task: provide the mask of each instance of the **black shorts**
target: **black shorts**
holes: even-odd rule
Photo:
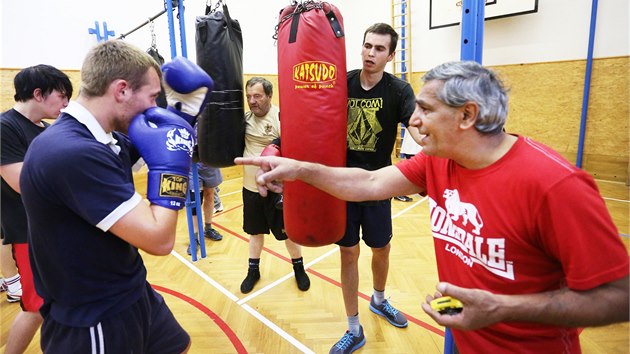
[[[392,235],[391,206],[391,199],[371,202],[347,202],[347,211],[346,228],[344,236],[341,240],[336,243],[338,246],[350,247],[358,244],[360,240],[360,233],[366,245],[372,248],[380,248],[384,247],[391,241]]]
[[[152,289],[148,283],[143,296],[134,304],[127,309],[104,319],[93,327],[74,327],[65,325],[55,321],[50,314],[45,317],[41,330],[41,348],[46,354],[87,353],[130,353],[163,354],[182,353],[190,343],[190,337],[176,320],[164,301],[163,297]]]
[[[271,231],[276,239],[282,241],[288,238],[284,228],[283,211],[276,208],[276,205],[279,195],[270,191],[267,197],[262,197],[259,193],[249,191],[243,187],[243,228],[244,232],[250,235],[267,234]]]

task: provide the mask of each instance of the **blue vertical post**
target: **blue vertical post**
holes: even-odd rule
[[[183,0],[179,0],[178,3],[179,24],[180,34],[180,38],[182,54],[183,57],[187,57],[186,35],[184,20],[184,11]]]
[[[203,212],[201,206],[201,202],[197,164],[193,163],[191,168],[192,180],[188,182],[193,184],[193,193],[195,193],[194,203],[197,217],[199,244],[200,248],[201,258],[206,258],[205,240],[203,236]],[[185,203],[186,207],[187,219],[189,227],[189,238],[192,262],[197,260],[197,236],[195,236],[192,217],[192,210],[193,202],[191,202],[190,190],[187,194],[187,198]],[[175,26],[173,13],[174,9],[172,0],[165,0],[166,3],[169,29],[169,36],[171,51],[171,58],[175,58],[177,54],[175,36]],[[179,19],[180,41],[182,53],[182,57],[187,57],[187,52],[185,32],[183,0],[177,1]]]
[[[583,100],[579,135],[578,148],[576,160],[576,166],[582,169],[582,162],[584,145],[586,126],[588,108],[590,92],[590,87],[592,68],[594,41],[596,26],[596,21],[598,5],[598,0],[592,0],[592,4],[590,28],[588,48],[583,95]]]
[[[407,81],[407,76],[406,53],[406,46],[407,42],[405,36],[406,38],[406,27],[405,29],[406,21],[407,5],[406,0],[403,0],[400,5],[401,7],[401,58],[401,79]],[[401,134],[401,138],[405,139],[404,138],[405,132],[405,127],[403,123],[402,125]],[[405,156],[402,152],[400,155],[401,158],[405,158]]]
[[[450,354],[454,353],[455,345],[454,347],[454,342],[450,328],[446,328],[445,331],[444,354]]]
[[[203,212],[201,202],[201,193],[200,189],[197,164],[193,163],[191,167],[192,177],[192,181],[188,181],[193,184],[193,192],[195,196],[194,206],[196,211],[200,252],[202,258],[206,257],[205,239],[203,233]],[[190,228],[193,224],[192,217],[192,209],[193,203],[191,200],[190,192],[188,191],[186,205],[188,225],[189,225],[189,237],[192,261],[198,260],[196,254],[197,248],[196,242],[197,238],[194,233],[194,228]]]
[[[460,60],[471,60],[482,64],[483,41],[485,12],[485,0],[463,0],[462,9],[462,20],[461,47]],[[446,328],[445,332],[444,351],[445,354],[452,354],[455,350],[455,345],[450,328]]]
[[[483,41],[483,37],[485,13],[485,0],[463,0],[462,11],[462,18],[461,47],[460,60],[472,60],[482,64]]]
[[[177,56],[177,52],[175,38],[174,20],[173,15],[173,8],[172,1],[170,0],[165,0],[167,8],[167,12],[169,31],[169,38],[171,53],[171,58],[173,58]],[[180,0],[180,2],[182,1],[184,0]]]

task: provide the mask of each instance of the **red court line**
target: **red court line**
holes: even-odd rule
[[[236,209],[240,208],[244,205],[242,204],[241,204],[234,207],[227,209],[224,210],[220,212],[213,213],[213,217],[216,216],[218,216],[233,210]]]
[[[399,311],[404,314],[409,321],[426,329],[440,336],[444,337],[445,333],[444,331],[434,327],[402,311]],[[341,283],[318,272],[310,268],[306,270],[312,274],[341,288]],[[371,302],[371,297],[363,293],[359,292],[359,297]]]
[[[420,320],[404,312],[400,311],[402,313],[406,316],[409,321],[438,335],[444,337],[445,333],[444,331]],[[307,269],[308,272],[340,288],[341,288],[341,283],[310,268]],[[244,241],[249,242],[248,238],[237,233],[217,223],[213,220],[212,224],[216,227]],[[291,260],[287,257],[263,246],[263,250],[291,264]],[[359,297],[371,302],[371,297],[363,293],[359,292]],[[242,204],[226,210],[223,213],[242,207]]]
[[[250,242],[248,238],[237,233],[213,221],[212,224],[214,226],[246,242]],[[287,257],[280,254],[266,247],[263,247],[263,250],[273,255],[278,258],[282,259],[286,262],[291,263],[291,260]]]
[[[192,298],[188,297],[188,296],[168,288],[152,284],[152,286],[155,290],[172,295],[192,305],[204,313],[213,320],[218,327],[225,333],[228,338],[232,343],[238,354],[248,354],[246,349],[238,337],[224,321],[211,310],[201,303]]]

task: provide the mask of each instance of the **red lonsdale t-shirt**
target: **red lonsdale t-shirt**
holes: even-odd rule
[[[490,166],[475,171],[464,168],[450,160],[419,154],[396,165],[409,180],[426,190],[430,202],[432,231],[440,280],[449,282],[461,287],[482,289],[501,294],[529,294],[553,290],[565,286],[577,290],[586,290],[626,276],[629,268],[628,255],[592,177],[574,166],[548,147],[524,137],[518,137],[517,141],[506,155]],[[470,331],[452,331],[458,347],[464,353],[510,352],[515,353],[580,353],[577,329],[519,322],[497,324],[480,330]]]

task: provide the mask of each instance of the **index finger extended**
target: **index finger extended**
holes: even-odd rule
[[[240,165],[250,165],[261,166],[262,164],[262,160],[258,157],[236,157],[234,160],[235,164]]]

